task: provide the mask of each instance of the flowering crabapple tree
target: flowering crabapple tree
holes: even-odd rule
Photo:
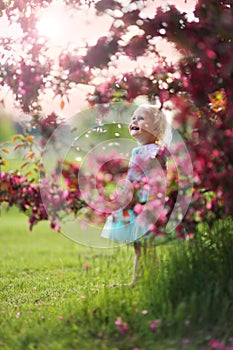
[[[139,96],[143,95],[152,103],[158,98],[162,106],[170,100],[175,111],[174,124],[185,140],[193,163],[193,195],[192,202],[182,224],[189,232],[193,232],[197,223],[204,220],[210,223],[216,218],[231,215],[233,210],[232,194],[232,158],[233,136],[232,125],[233,103],[233,36],[232,32],[233,8],[230,0],[198,0],[192,20],[173,5],[168,5],[156,8],[155,2],[149,3],[154,9],[154,14],[149,16],[145,14],[144,9],[148,3],[144,1],[133,1],[121,2],[116,0],[84,1],[64,0],[65,5],[76,11],[88,6],[96,11],[97,16],[111,16],[112,24],[107,35],[99,38],[94,46],[86,45],[85,53],[78,48],[71,50],[62,50],[55,59],[47,55],[47,41],[42,41],[36,28],[38,8],[48,7],[53,1],[17,1],[1,1],[0,11],[11,22],[18,22],[23,32],[20,42],[21,54],[16,55],[13,49],[16,44],[11,38],[1,37],[1,45],[5,50],[1,56],[0,83],[2,87],[7,86],[13,93],[17,106],[32,117],[31,123],[39,127],[44,138],[42,146],[58,126],[60,122],[54,113],[43,118],[39,95],[51,89],[55,96],[68,97],[70,89],[77,84],[94,85],[94,92],[86,96],[90,106],[107,106],[116,101],[131,103]],[[35,145],[30,135],[26,134],[17,136],[14,142],[20,142],[15,146],[28,150],[25,160],[34,164],[34,173],[19,174],[19,172],[1,172],[1,202],[18,205],[22,210],[29,212],[31,228],[37,221],[49,219],[40,194],[40,188],[35,173],[44,169],[33,149]],[[86,199],[81,198],[77,180],[80,170],[77,164],[68,163],[63,165],[62,173],[66,186],[63,190],[54,182],[47,194],[56,198],[52,211],[51,227],[57,228],[57,213],[68,210],[63,207],[64,200],[69,202],[69,209],[76,213],[83,208],[89,208],[88,214],[91,219],[94,215]],[[176,62],[170,62],[160,55],[156,48],[156,38],[161,38],[175,45],[182,57]],[[140,58],[154,57],[150,69],[133,69],[126,73],[117,70],[122,56],[134,63]],[[114,166],[119,172],[106,167],[99,178],[99,189],[106,186],[108,175],[113,183],[126,169],[124,162]],[[173,206],[176,199],[178,175],[175,171],[170,175],[168,188],[169,206]],[[101,71],[109,71],[108,75],[102,83],[96,83],[96,78]],[[5,165],[4,154],[8,152],[2,145],[0,162]],[[56,174],[55,168],[53,175],[55,180]],[[94,181],[87,176],[88,181]]]

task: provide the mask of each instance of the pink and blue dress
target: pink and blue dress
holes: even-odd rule
[[[151,192],[150,189],[138,188],[134,194],[134,205],[131,207],[127,206],[112,212],[112,214],[108,217],[101,233],[101,237],[124,243],[139,242],[146,238],[151,237],[150,231],[151,223],[152,225],[151,219],[142,223],[142,221],[139,214],[135,212],[134,207],[137,202],[141,204],[143,209],[150,199]],[[147,144],[134,148],[132,151],[126,180],[133,184],[141,184],[143,180],[151,174],[150,170],[156,165],[156,156],[159,150],[159,146],[156,144]]]

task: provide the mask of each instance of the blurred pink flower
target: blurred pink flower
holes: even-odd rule
[[[114,324],[117,326],[121,326],[123,323],[122,319],[120,318],[122,317],[117,317],[117,319]]]
[[[142,314],[144,315],[148,314],[148,310],[142,310]]]
[[[86,262],[83,267],[84,267],[85,270],[88,270],[89,266]]]
[[[143,208],[142,204],[138,203],[134,206],[134,211],[136,214],[140,214]]]
[[[150,322],[150,329],[155,332],[157,331],[158,327],[159,326],[161,321],[159,320],[161,319],[156,319],[158,320],[154,320]]]
[[[127,334],[129,330],[129,328],[128,324],[123,322],[121,317],[117,317],[117,319],[114,324],[116,325],[121,334]]]
[[[226,349],[225,346],[224,342],[220,342],[216,339],[213,339],[209,341],[208,346],[208,350],[224,350]]]

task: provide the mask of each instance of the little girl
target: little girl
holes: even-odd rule
[[[133,279],[131,285],[135,284],[138,261],[141,254],[141,249],[142,243],[145,244],[153,237],[152,227],[154,228],[155,224],[165,200],[165,190],[161,198],[160,210],[155,213],[154,206],[150,207],[151,200],[153,196],[153,192],[148,189],[138,188],[138,185],[144,183],[146,178],[153,178],[153,169],[156,167],[160,169],[160,180],[162,177],[163,187],[166,188],[164,173],[161,176],[161,166],[158,167],[158,162],[156,158],[159,150],[163,148],[165,135],[169,125],[163,112],[157,107],[153,105],[145,104],[138,107],[133,114],[129,127],[130,135],[137,140],[139,146],[132,150],[126,181],[128,181],[133,187],[137,189],[134,193],[133,197],[128,204],[126,203],[125,207],[114,211],[108,218],[103,228],[101,236],[113,240],[126,243],[133,242],[136,256],[135,258]],[[148,208],[153,208],[147,216]],[[122,195],[128,196],[123,190]],[[157,178],[158,172],[157,172],[154,177]]]

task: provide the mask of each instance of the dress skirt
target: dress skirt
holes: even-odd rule
[[[140,224],[139,219],[132,209],[128,209],[127,211],[119,210],[112,215],[108,217],[102,231],[101,237],[116,241],[127,243],[134,242],[140,240],[145,236],[149,229],[147,226]]]

